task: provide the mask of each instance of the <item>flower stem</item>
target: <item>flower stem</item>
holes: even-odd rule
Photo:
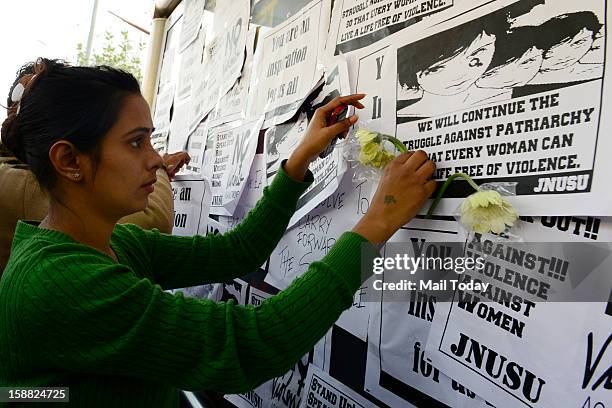
[[[384,138],[391,142],[394,146],[400,153],[404,153],[408,152],[408,150],[404,144],[398,139],[397,138],[390,135],[384,135]]]
[[[445,182],[439,190],[437,195],[434,201],[430,207],[425,217],[426,218],[431,218],[436,208],[444,193],[452,181],[458,177],[464,178],[469,184],[472,187],[477,191],[481,190],[479,187],[466,173],[459,172],[450,176]]]

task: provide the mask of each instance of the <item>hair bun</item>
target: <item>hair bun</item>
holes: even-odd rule
[[[15,155],[15,157],[24,163],[26,163],[25,154],[25,150],[22,142],[20,138],[16,136],[15,127],[17,115],[14,113],[10,113],[8,117],[4,121],[2,124],[0,132],[1,132],[1,140],[3,145]]]

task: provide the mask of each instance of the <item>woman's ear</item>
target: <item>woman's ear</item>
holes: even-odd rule
[[[55,170],[59,176],[69,181],[78,182],[82,180],[85,173],[88,162],[85,155],[82,154],[71,142],[64,140],[59,140],[50,147],[49,152],[49,158]]]

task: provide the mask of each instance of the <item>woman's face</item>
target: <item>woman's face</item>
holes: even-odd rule
[[[539,71],[541,67],[543,59],[543,51],[535,47],[532,47],[524,53],[521,57],[503,65],[497,67],[485,73],[475,84],[481,88],[493,88],[497,89],[504,88],[508,88],[525,85],[534,78]]]
[[[603,64],[604,60],[605,52],[605,42],[604,40],[603,29],[596,34],[592,44],[585,56],[580,59],[580,63],[584,63],[585,64],[589,63],[596,64]]]
[[[578,62],[590,49],[593,43],[593,32],[584,28],[572,38],[566,40],[550,48],[544,55],[541,71],[551,71],[564,69]]]
[[[153,191],[153,184],[156,179],[156,170],[162,165],[163,160],[153,148],[150,139],[153,128],[149,107],[143,97],[139,95],[130,95],[125,98],[116,123],[112,127],[102,141],[100,157],[91,187],[93,205],[97,206],[101,212],[107,214],[111,217],[118,218],[144,209],[148,203],[148,197]]]
[[[495,48],[495,36],[487,34],[483,31],[468,47],[458,54],[446,60],[437,62],[426,69],[422,71],[417,72],[417,79],[419,84],[424,91],[432,94],[448,96],[459,94],[466,91],[470,87],[478,80],[487,69],[492,59]]]

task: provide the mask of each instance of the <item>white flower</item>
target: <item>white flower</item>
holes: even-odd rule
[[[504,232],[506,228],[510,228],[518,218],[518,214],[508,201],[503,198],[497,191],[489,190],[484,191],[478,191],[467,197],[463,202],[460,209],[461,217],[461,222],[470,230],[480,233],[494,233],[498,234]]]
[[[380,143],[380,139],[377,132],[369,131],[365,129],[361,128],[362,129],[357,130],[355,134],[355,135],[359,142],[361,146],[363,146],[371,142],[373,142]]]
[[[387,140],[393,142],[392,137],[387,135],[382,135],[377,132],[370,131],[365,129],[359,129],[355,135],[359,142],[360,146],[360,150],[358,159],[361,164],[377,168],[383,168],[391,161],[395,158],[395,154],[385,149],[383,141]],[[398,140],[397,143],[402,144]]]

